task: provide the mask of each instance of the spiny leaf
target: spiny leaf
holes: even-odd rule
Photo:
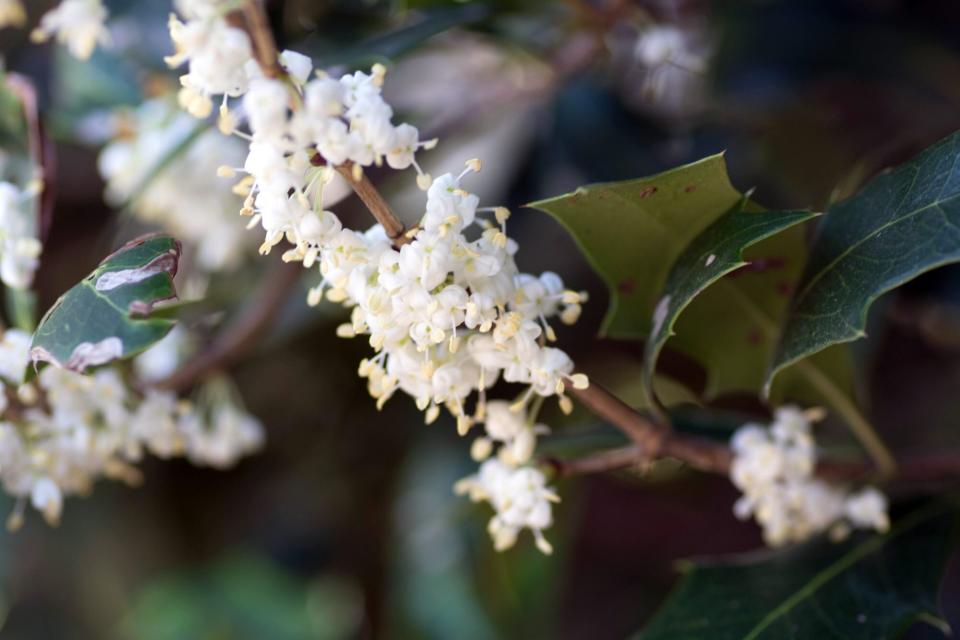
[[[160,302],[177,299],[172,279],[177,271],[181,251],[179,242],[168,236],[151,234],[131,241],[103,260],[91,274],[60,297],[43,318],[33,336],[31,347],[31,357],[35,364],[42,361],[81,373],[89,367],[137,354],[165,336],[175,323],[169,319],[149,317],[154,305]]]
[[[859,536],[839,545],[823,539],[785,551],[750,555],[731,560],[697,563],[687,568],[684,579],[639,637],[643,640],[676,640],[692,638],[727,640],[838,638],[870,640],[899,637],[914,621],[923,620],[947,628],[936,608],[937,590],[943,571],[956,542],[957,505],[934,504],[905,517],[886,535]]]
[[[656,304],[664,289],[670,269],[697,236],[745,197],[730,185],[722,155],[718,155],[648,178],[582,188],[570,194],[531,204],[549,213],[565,226],[597,272],[611,288],[611,301],[603,327],[610,336],[644,338],[651,327]],[[752,265],[720,279],[694,298],[676,321],[677,337],[670,343],[706,365],[708,398],[729,391],[755,392],[762,386],[767,362],[772,354],[790,292],[800,276],[807,253],[802,228],[794,227],[761,241],[747,250],[746,258]],[[840,414],[866,444],[876,440],[852,397],[852,369],[848,351],[843,347],[827,352],[791,374],[778,385],[777,395],[813,404],[822,402]],[[755,210],[759,207],[751,202],[745,209]]]
[[[653,398],[653,382],[657,359],[664,345],[672,334],[675,321],[694,298],[725,275],[747,265],[743,253],[746,248],[787,228],[814,217],[814,213],[803,211],[787,211],[765,212],[744,210],[749,200],[745,196],[726,214],[701,233],[674,263],[654,314],[652,332],[645,345],[643,383],[649,397]]]
[[[658,294],[663,288],[669,268],[697,235],[739,201],[742,196],[730,183],[722,155],[716,155],[648,178],[582,187],[572,193],[530,204],[551,214],[569,231],[589,261],[610,288],[611,301],[601,332],[614,337],[643,338],[648,334]]]
[[[960,133],[955,133],[931,147],[909,162],[874,179],[859,194],[830,208],[823,220],[805,272],[791,304],[790,311],[766,380],[768,391],[775,376],[784,368],[833,344],[852,341],[863,336],[869,307],[882,294],[933,268],[960,260]]]

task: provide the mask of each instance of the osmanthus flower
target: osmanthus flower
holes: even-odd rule
[[[66,46],[72,55],[83,60],[90,57],[97,45],[106,45],[110,43],[110,34],[105,24],[109,14],[101,0],[62,0],[59,5],[42,16],[39,26],[31,34],[31,39],[36,42],[44,42],[54,37],[57,42]]]
[[[279,60],[287,73],[281,78],[264,77],[249,60],[249,44],[223,20],[224,4],[200,1],[197,8],[180,7],[183,19],[171,18],[170,28],[178,52],[168,60],[173,66],[189,62],[180,104],[195,115],[205,115],[212,108],[211,95],[222,95],[219,130],[250,143],[243,166],[224,165],[216,172],[222,177],[242,176],[233,188],[246,196],[240,213],[250,217],[248,228],[262,228],[261,255],[284,242],[291,244],[282,259],[318,268],[322,280],[306,297],[311,307],[326,299],[350,309],[350,319],[336,330],[341,337],[365,336],[374,352],[358,368],[379,408],[399,391],[411,397],[430,424],[445,408],[455,419],[459,434],[465,435],[476,423],[487,421],[487,440],[474,447],[477,452],[500,444],[498,459],[484,462],[487,477],[503,471],[504,483],[478,482],[499,513],[491,524],[498,548],[508,548],[521,528],[531,528],[542,551],[550,550],[541,532],[551,524],[550,492],[541,472],[527,465],[542,427],[533,426],[533,397],[556,397],[566,413],[573,407],[565,389],[589,385],[565,352],[551,344],[557,340],[550,318],[573,324],[587,295],[567,289],[558,275],[548,272],[537,276],[520,273],[514,259],[519,246],[506,235],[510,211],[502,207],[480,208],[479,198],[462,187],[467,174],[481,170],[480,160],[468,160],[464,172],[431,177],[420,169],[415,155],[437,141],[421,141],[419,131],[411,124],[393,122],[394,111],[381,95],[387,69],[381,65],[335,78],[313,70],[307,57],[284,51]],[[363,232],[345,228],[329,207],[326,189],[339,169],[360,181],[365,167],[385,165],[398,170],[413,168],[426,199],[421,220],[397,248],[379,224]],[[501,378],[527,387],[513,403],[487,403],[486,392]],[[231,113],[226,99],[242,95],[241,108]],[[240,433],[244,430],[235,424],[229,430]]]
[[[0,0],[0,29],[7,27],[24,27],[27,17],[25,9],[20,0]]]
[[[185,456],[195,463],[223,468],[259,447],[264,437],[259,422],[232,402],[193,403],[150,388],[137,392],[116,369],[106,368],[87,376],[54,367],[44,368],[34,382],[21,383],[29,358],[30,335],[10,328],[0,337],[0,370],[2,398],[8,398],[7,385],[15,389],[16,410],[4,406],[0,412],[0,482],[6,492],[18,500],[7,525],[14,529],[22,523],[24,507],[29,503],[52,525],[59,521],[65,496],[88,494],[97,478],[106,477],[134,483],[141,477],[134,465],[146,451],[160,457]]]
[[[889,528],[886,497],[871,486],[853,493],[844,487],[831,485],[815,477],[816,447],[811,431],[811,415],[792,407],[784,407],[776,410],[774,422],[768,427],[750,424],[740,427],[731,440],[734,458],[731,468],[731,481],[744,493],[734,506],[734,513],[743,520],[753,515],[762,528],[765,541],[775,547],[803,541],[822,532],[828,532],[835,538],[845,537],[851,528],[872,529],[883,532]]]
[[[0,278],[6,286],[18,289],[27,288],[32,282],[34,273],[39,264],[39,256],[43,247],[37,236],[35,214],[31,209],[34,199],[43,186],[38,180],[23,188],[8,182],[0,182]]]
[[[542,532],[552,525],[552,503],[560,501],[553,490],[547,486],[545,475],[533,466],[514,466],[506,463],[495,457],[483,462],[477,474],[461,480],[455,485],[455,493],[468,495],[473,502],[487,501],[496,512],[489,522],[488,529],[497,551],[509,549],[515,544],[519,534],[524,529],[528,529],[533,533],[537,549],[546,554],[551,554],[553,549]]]

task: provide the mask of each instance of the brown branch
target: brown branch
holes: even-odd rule
[[[224,369],[254,347],[282,310],[283,304],[298,282],[303,268],[298,264],[277,263],[252,294],[250,301],[208,347],[204,349],[169,376],[155,385],[160,388],[179,392],[188,389],[211,372]]]
[[[279,62],[278,49],[265,13],[259,0],[246,0],[241,11],[244,29],[251,38],[254,56],[264,75],[270,78],[281,78],[287,74]]]
[[[344,177],[373,216],[383,227],[388,237],[398,247],[411,241],[412,237],[407,234],[407,228],[396,216],[378,190],[363,172],[359,172],[359,180],[355,173],[354,164],[348,161],[335,167],[338,172]]]
[[[587,408],[596,415],[617,427],[642,448],[642,454],[651,460],[660,454],[665,437],[670,433],[666,427],[640,414],[616,396],[595,382],[591,382],[587,388],[583,389],[570,388],[570,392]]]

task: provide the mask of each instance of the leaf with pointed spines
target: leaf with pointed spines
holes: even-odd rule
[[[856,195],[829,208],[820,225],[807,267],[793,298],[777,349],[766,378],[767,391],[778,372],[834,344],[852,341],[864,336],[867,313],[873,302],[883,294],[936,267],[960,261],[960,133],[955,133],[932,146],[907,163],[874,179]]]
[[[600,332],[614,337],[643,338],[650,332],[652,314],[671,265],[696,236],[743,197],[730,183],[722,153],[654,176],[639,179],[581,187],[572,193],[536,202],[528,205],[548,212],[567,229],[592,265],[610,288],[611,302]]]
[[[747,208],[749,198],[745,196],[727,212],[694,239],[673,265],[653,316],[652,331],[645,345],[643,383],[649,397],[653,397],[654,372],[659,354],[673,332],[677,318],[697,296],[724,276],[748,264],[743,257],[745,249],[790,227],[810,219],[817,214],[807,211],[762,211],[755,207]],[[718,368],[723,366],[723,361],[714,363]],[[727,304],[733,304],[734,300],[727,299]]]
[[[548,212],[566,228],[596,271],[610,288],[611,300],[601,331],[616,337],[645,338],[650,330],[658,298],[664,289],[670,270],[694,239],[745,197],[731,185],[721,154],[650,177],[591,186],[529,205]],[[718,281],[697,296],[677,321],[677,335],[671,344],[704,364],[707,375],[706,396],[735,391],[759,391],[792,287],[801,273],[807,252],[802,228],[793,226],[748,248],[746,256],[757,268],[745,268]],[[825,404],[843,415],[850,424],[867,425],[853,400],[849,352],[842,348],[823,354],[801,370],[793,372],[778,386],[777,395],[812,404]],[[749,210],[760,209],[752,201]]]
[[[709,638],[713,640],[771,640],[821,638],[838,638],[872,640],[899,637],[912,623],[922,620],[948,629],[937,609],[937,592],[945,566],[957,542],[957,505],[933,504],[904,517],[887,535],[859,534],[841,544],[822,538],[792,549],[689,564],[681,582],[640,635],[637,640],[685,640],[689,638]]]
[[[81,373],[90,367],[138,354],[165,336],[175,324],[173,320],[149,316],[157,303],[177,299],[172,279],[177,271],[181,250],[179,242],[167,235],[149,235],[131,241],[103,260],[93,272],[59,298],[42,319],[32,338],[30,353],[33,363],[46,362]]]

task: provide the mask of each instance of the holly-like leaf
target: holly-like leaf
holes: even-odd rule
[[[88,368],[137,354],[165,336],[175,324],[171,319],[149,317],[155,304],[177,298],[172,279],[177,271],[181,250],[179,242],[166,235],[149,235],[131,241],[103,260],[91,274],[60,297],[42,319],[33,337],[30,354],[35,364],[43,361],[74,371],[82,372]]]
[[[888,173],[878,176],[855,196],[830,208],[823,220],[804,275],[794,296],[778,347],[767,376],[766,390],[780,370],[834,344],[852,341],[864,336],[868,309],[878,297],[924,272],[960,260],[960,134],[955,133],[931,147],[909,162]]]
[[[685,577],[639,637],[643,640],[685,640],[692,637],[719,640],[836,638],[873,640],[898,637],[915,621],[924,620],[946,630],[947,626],[936,609],[937,592],[943,571],[956,542],[957,506],[936,503],[906,517],[886,535],[859,535],[840,545],[823,539],[785,551],[750,555],[731,560],[697,563],[687,567]]]
[[[538,202],[531,205],[551,213],[571,234],[592,265],[611,288],[611,301],[602,330],[617,337],[645,337],[652,326],[657,300],[662,297],[670,269],[700,234],[745,198],[730,185],[722,155],[718,155],[648,178],[582,188],[571,194]],[[771,236],[746,249],[746,259],[752,264],[722,278],[698,294],[676,321],[676,336],[670,344],[704,364],[707,374],[706,397],[711,398],[723,392],[760,390],[790,295],[806,260],[806,245],[802,228],[797,226]],[[792,371],[776,386],[776,399],[788,397],[808,404],[824,404],[843,417],[875,457],[883,455],[882,448],[853,398],[851,358],[846,348],[838,346]],[[760,210],[752,201],[745,209]]]
[[[550,213],[568,230],[594,268],[610,288],[611,299],[601,332],[612,337],[643,338],[648,334],[658,295],[663,289],[670,267],[697,235],[741,200],[742,196],[730,183],[722,155],[716,155],[648,178],[582,187],[572,193],[536,202],[529,205]]]
[[[703,231],[680,256],[669,273],[665,287],[654,313],[652,332],[645,345],[643,383],[649,397],[653,398],[653,382],[657,359],[664,345],[673,333],[675,321],[693,299],[725,275],[749,264],[744,258],[743,252],[746,248],[787,228],[809,219],[817,214],[805,211],[766,211],[747,210],[748,198],[744,196],[731,210]],[[726,303],[734,305],[737,299],[731,296]],[[724,361],[714,363],[718,368],[724,366]],[[740,346],[745,349],[750,346],[745,341]],[[725,358],[735,359],[728,353]]]

